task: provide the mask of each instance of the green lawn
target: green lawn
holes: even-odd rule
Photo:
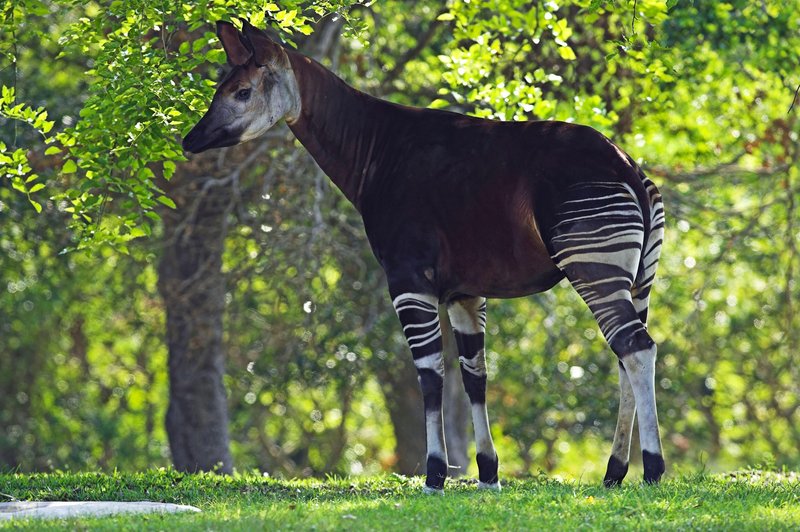
[[[373,530],[444,529],[448,530],[617,529],[696,529],[775,530],[800,528],[800,475],[750,471],[734,474],[668,479],[657,487],[643,485],[637,479],[620,488],[608,490],[594,484],[555,481],[544,478],[506,480],[502,493],[477,491],[475,480],[449,481],[445,498],[422,495],[420,479],[391,476],[372,478],[283,481],[249,474],[230,477],[207,475],[187,475],[171,471],[152,471],[138,474],[70,474],[0,475],[0,500],[30,500],[150,500],[195,505],[203,510],[201,514],[153,515],[47,521],[0,522],[0,527],[126,530],[157,529],[219,530],[334,529]]]

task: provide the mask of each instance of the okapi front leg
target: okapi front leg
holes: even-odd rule
[[[442,493],[448,467],[444,433],[442,405],[444,374],[444,360],[442,350],[442,339],[438,313],[438,299],[432,295],[416,293],[403,293],[394,298],[393,303],[400,320],[414,360],[423,397],[425,411],[427,450],[427,474],[425,491],[429,493]]]
[[[476,459],[479,471],[479,488],[500,490],[498,478],[498,460],[491,434],[486,403],[487,376],[485,358],[484,336],[486,319],[486,300],[482,297],[457,300],[448,306],[448,313],[453,327],[458,348],[463,383],[471,404],[477,454]]]

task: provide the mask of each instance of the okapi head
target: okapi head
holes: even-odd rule
[[[243,23],[243,32],[238,31],[231,23],[219,21],[217,25],[217,34],[223,46],[231,69],[219,84],[208,111],[183,140],[183,148],[192,153],[197,153],[210,149],[234,145],[260,136],[282,118],[293,119],[299,116],[300,106],[299,92],[287,53],[264,33],[246,22]]]

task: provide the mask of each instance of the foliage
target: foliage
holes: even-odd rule
[[[8,15],[3,24],[13,40],[54,10],[64,10],[79,17],[62,28],[55,60],[86,63],[84,94],[75,124],[52,136],[47,136],[53,126],[45,110],[17,102],[14,88],[3,84],[0,118],[25,122],[45,136],[46,155],[62,154],[57,168],[70,185],[54,197],[63,211],[73,213],[73,225],[89,225],[79,233],[78,248],[93,243],[110,243],[124,250],[131,239],[151,234],[158,204],[175,206],[156,183],[159,178],[170,179],[177,163],[185,159],[176,139],[198,119],[214,86],[212,81],[197,82],[198,66],[225,62],[214,33],[207,30],[215,20],[230,18],[228,1],[219,0],[195,6],[145,0],[84,5],[73,0],[52,2],[6,2]],[[346,8],[347,0],[314,2],[284,1],[282,7],[270,2],[236,2],[236,14],[260,25],[270,21],[278,30],[309,34],[314,17]],[[0,170],[13,186],[28,195],[44,188],[43,181],[27,186],[39,176],[30,169],[23,153],[3,144]],[[13,71],[16,82],[18,45],[14,40]],[[46,38],[45,32],[36,29],[34,36]],[[40,202],[31,202],[40,211]]]
[[[390,476],[354,479],[333,477],[325,480],[281,481],[251,473],[226,479],[212,475],[189,475],[164,470],[133,474],[96,474],[0,475],[0,491],[21,500],[147,500],[196,505],[203,513],[70,519],[50,522],[60,528],[86,528],[110,530],[179,528],[183,530],[277,528],[332,530],[348,529],[425,528],[480,530],[499,528],[526,529],[532,525],[561,529],[591,528],[596,529],[715,529],[722,528],[779,530],[795,528],[800,521],[797,476],[751,470],[722,476],[696,476],[676,478],[657,487],[635,484],[611,490],[595,485],[534,478],[507,482],[501,493],[478,492],[474,481],[451,482],[445,497],[431,497],[421,493],[421,479]],[[41,522],[29,520],[13,524],[16,529],[40,528]]]
[[[25,464],[26,468],[42,470],[69,463],[89,468],[109,468],[121,460],[137,468],[165,462],[166,453],[162,424],[166,391],[165,350],[160,339],[163,318],[153,303],[155,284],[154,271],[147,267],[154,259],[154,253],[138,250],[123,259],[109,249],[97,250],[95,255],[58,254],[69,241],[62,231],[67,221],[65,214],[48,208],[38,216],[18,192],[0,187],[0,266],[4,294],[0,301],[0,335],[3,355],[0,359],[0,386],[4,408],[0,409],[0,460],[6,464]],[[137,290],[143,297],[129,298]]]

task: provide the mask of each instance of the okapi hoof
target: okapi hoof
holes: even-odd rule
[[[502,488],[500,482],[488,483],[480,481],[478,483],[478,489],[481,490],[500,492]]]
[[[649,484],[655,484],[659,482],[665,470],[665,463],[663,457],[659,454],[655,453],[651,453],[645,450],[642,451],[644,470],[644,481]]]
[[[446,462],[441,458],[437,456],[429,456],[427,460],[427,476],[425,484],[425,489],[426,493],[432,493],[428,490],[438,491],[442,494],[446,477],[448,468]]]
[[[444,495],[444,490],[441,488],[434,488],[427,485],[426,484],[423,488],[423,492],[427,495],[442,496]]]
[[[481,484],[492,485],[499,485],[498,476],[498,459],[497,455],[491,456],[485,453],[479,452],[476,457],[479,473],[479,480]]]
[[[629,463],[624,463],[616,457],[612,455],[609,459],[605,476],[603,482],[604,486],[608,488],[619,486],[626,475],[628,471]]]

